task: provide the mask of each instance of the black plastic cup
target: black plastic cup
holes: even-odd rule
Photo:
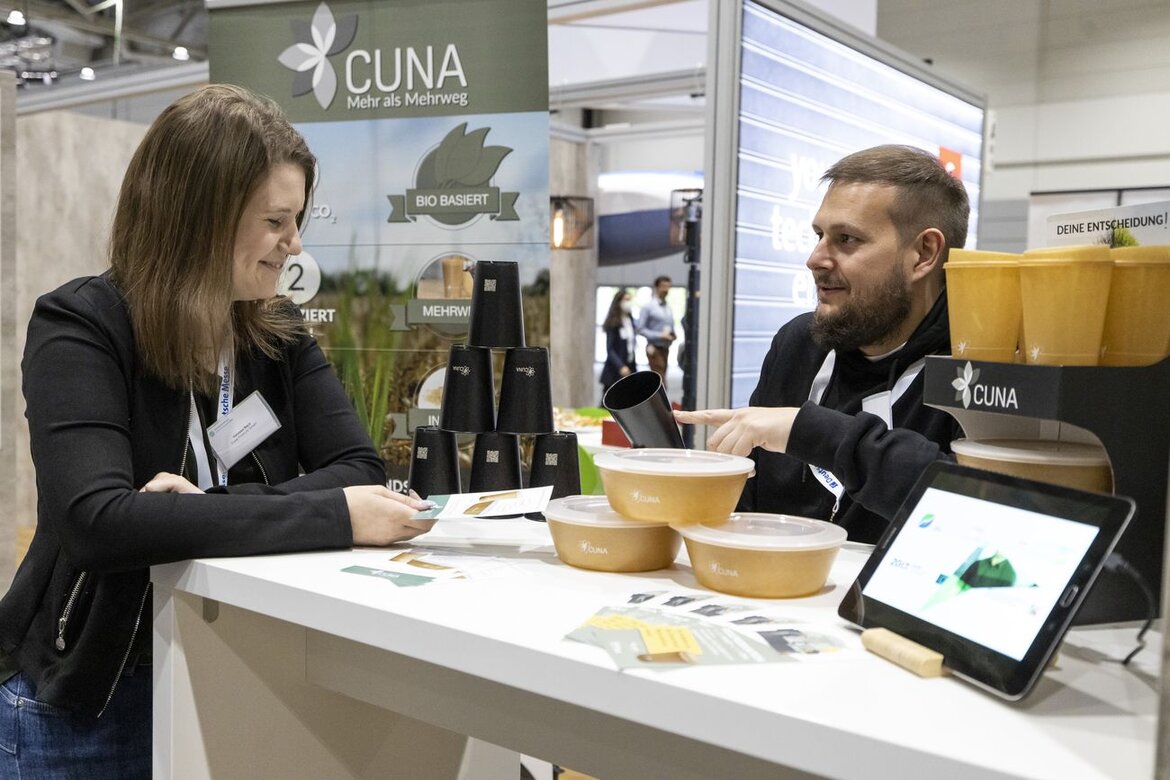
[[[508,350],[505,354],[500,397],[496,426],[497,431],[516,434],[549,433],[554,430],[549,359],[548,350],[542,347],[521,347]]]
[[[519,440],[515,435],[493,432],[485,432],[477,435],[473,452],[469,492],[476,492],[522,489],[522,475]]]
[[[445,430],[466,433],[477,433],[495,430],[494,383],[490,349],[459,344],[450,347],[443,392],[439,427]]]
[[[675,422],[661,377],[653,371],[637,371],[620,379],[610,387],[603,397],[603,405],[613,416],[635,448],[685,448],[679,427]]]
[[[425,499],[431,495],[453,495],[461,492],[461,485],[456,434],[433,426],[418,426],[414,431],[408,480],[409,488]]]
[[[523,309],[518,264],[514,262],[477,261],[474,270],[474,286],[472,295],[468,343],[473,346],[504,349],[525,346]]]
[[[541,487],[551,485],[553,489],[551,499],[581,494],[581,488],[577,438],[574,433],[557,431],[552,433],[535,436],[532,460],[529,476],[529,487]],[[528,519],[539,520],[546,520],[542,512],[526,513]]]

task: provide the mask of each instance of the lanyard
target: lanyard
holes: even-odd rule
[[[216,484],[223,486],[227,485],[227,468],[215,457],[216,477],[214,482],[211,474],[210,461],[204,442],[203,430],[201,426],[193,392],[190,393],[189,438],[195,458],[198,483],[199,489],[206,490]],[[221,420],[230,413],[233,405],[234,387],[234,375],[230,351],[224,351],[220,357],[217,376],[220,380],[217,396],[216,419]]]
[[[925,362],[924,358],[910,365],[898,378],[891,389],[867,396],[862,401],[862,410],[880,417],[889,428],[893,428],[892,417],[892,408],[905,393],[923,369]],[[809,400],[819,405],[831,379],[835,365],[836,355],[835,350],[830,350],[815,377],[810,389]],[[827,469],[809,464],[809,469],[826,490],[833,494],[835,500],[830,521],[839,508],[840,499],[844,492],[841,482]]]

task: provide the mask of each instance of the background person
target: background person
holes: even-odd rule
[[[637,327],[637,332],[647,340],[646,354],[650,369],[659,374],[665,387],[670,346],[676,339],[674,314],[666,302],[666,298],[672,286],[672,282],[669,276],[662,275],[655,278],[652,298],[640,311]]]
[[[603,324],[603,329],[606,339],[606,359],[600,377],[603,393],[619,379],[637,370],[635,351],[636,347],[636,327],[631,315],[632,297],[626,289],[619,289],[614,296]]]
[[[291,304],[274,296],[286,258],[301,251],[299,228],[314,181],[315,158],[275,104],[234,86],[213,85],[181,98],[161,113],[136,151],[125,176],[111,231],[109,272],[72,281],[39,299],[29,325],[22,376],[39,497],[36,534],[0,610],[0,739],[0,777],[149,778],[151,770],[151,673],[144,669],[152,647],[149,566],[183,559],[385,544],[424,533],[431,524],[411,520],[423,503],[387,491],[383,465],[332,370]],[[265,433],[239,461],[211,446],[206,428],[230,411],[227,426],[251,422]],[[261,394],[280,427],[244,406],[253,391]]]
[[[969,211],[966,190],[927,152],[904,146],[880,146],[849,155],[831,167],[821,179],[830,184],[812,225],[818,240],[807,263],[814,276],[819,301],[814,312],[795,317],[775,335],[748,408],[675,414],[679,422],[715,425],[708,449],[754,457],[758,465],[741,498],[741,509],[794,514],[832,520],[845,527],[851,539],[875,543],[920,475],[931,462],[950,452],[950,442],[963,435],[954,417],[922,404],[924,355],[951,354],[943,267],[949,248],[965,245]]]

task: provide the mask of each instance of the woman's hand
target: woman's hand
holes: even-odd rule
[[[619,375],[623,377],[630,375],[632,372],[629,366],[623,366],[619,369]]]
[[[374,545],[381,546],[412,538],[429,531],[434,526],[435,520],[412,520],[414,514],[432,506],[429,502],[399,494],[379,485],[349,486],[343,489],[349,511],[354,545]]]
[[[202,490],[180,475],[166,472],[161,472],[156,475],[141,488],[139,492],[159,492],[188,493],[203,494]]]

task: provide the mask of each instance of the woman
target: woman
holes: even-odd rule
[[[635,326],[631,313],[632,299],[630,293],[620,288],[614,296],[602,327],[606,336],[606,359],[600,378],[604,393],[621,378],[637,370],[635,354],[636,339]]]
[[[235,87],[214,84],[176,101],[155,120],[128,166],[109,241],[110,271],[71,282],[38,300],[28,331],[22,379],[39,495],[36,535],[0,610],[0,777],[148,777],[151,770],[151,673],[145,669],[151,650],[149,565],[196,557],[242,555],[389,543],[424,533],[430,525],[410,519],[423,503],[386,490],[383,465],[333,372],[292,306],[274,295],[284,262],[301,251],[299,229],[314,182],[315,158],[275,104]],[[242,436],[242,452],[218,442]]]

